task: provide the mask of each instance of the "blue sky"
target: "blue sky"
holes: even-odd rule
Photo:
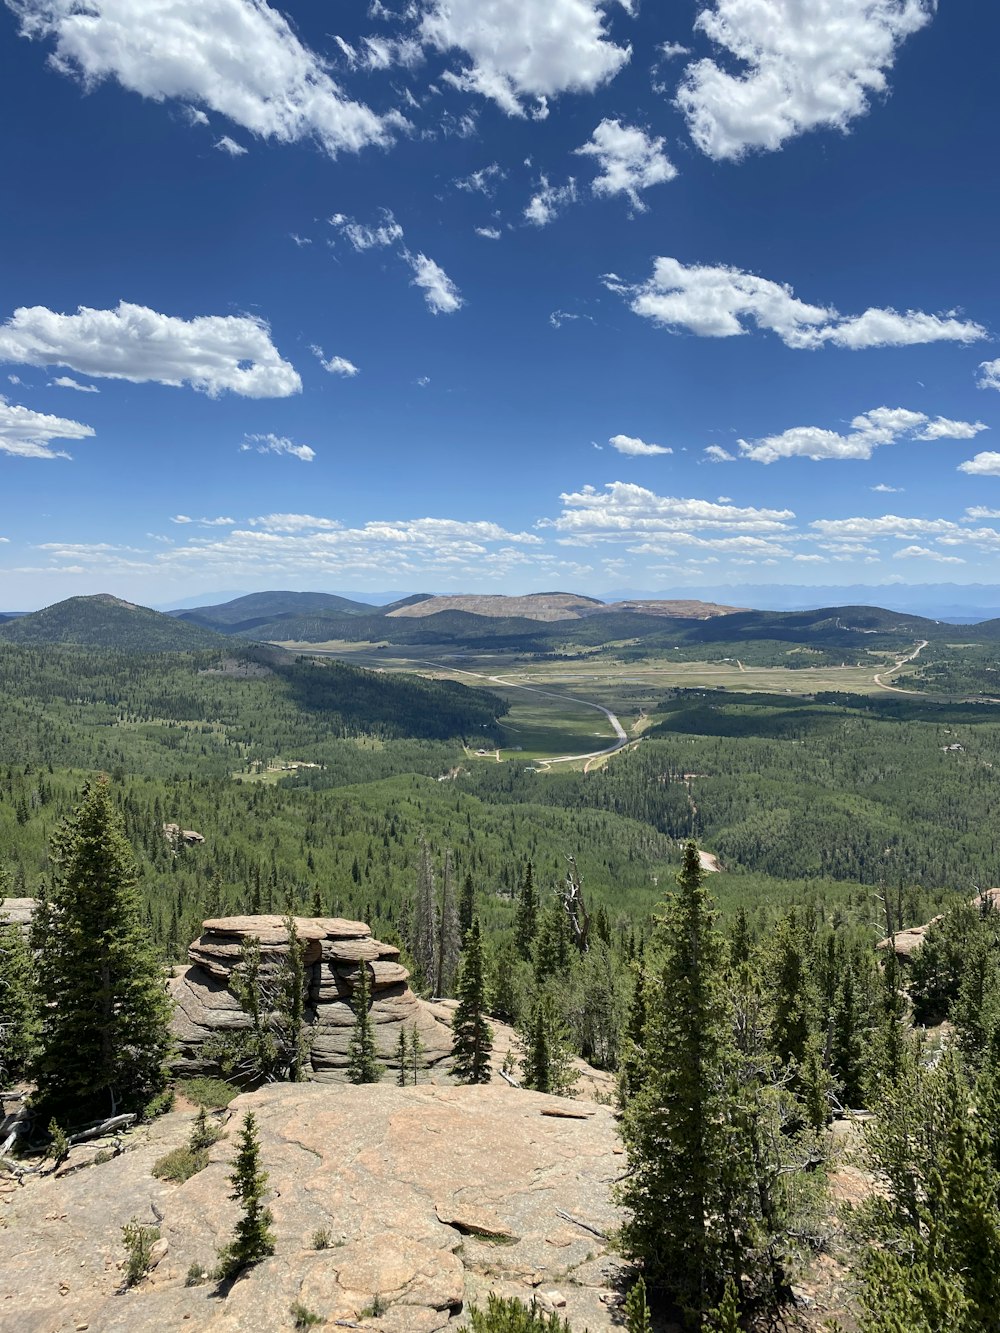
[[[269,7],[260,0],[91,0],[0,0],[0,110],[6,179],[0,205],[0,609],[32,608],[71,594],[108,591],[152,604],[219,589],[295,588],[493,591],[646,589],[673,596],[726,584],[1000,582],[1000,288],[996,263],[999,10],[919,0],[719,0],[667,6],[640,0],[464,0]]]

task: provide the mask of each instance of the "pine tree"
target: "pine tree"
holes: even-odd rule
[[[835,999],[830,1046],[830,1071],[839,1085],[842,1104],[846,1108],[857,1108],[864,1105],[865,1065],[866,1052],[869,1036],[868,1025],[860,1009],[854,969],[848,964]]]
[[[359,980],[352,997],[355,1014],[355,1023],[349,1045],[349,1060],[347,1071],[349,1081],[356,1084],[378,1083],[382,1075],[382,1067],[378,1059],[369,1008],[370,1002],[370,990],[367,964],[362,961],[359,965]]]
[[[460,937],[464,944],[465,937],[472,925],[473,918],[475,914],[475,891],[473,878],[471,872],[467,872],[461,890],[458,909]]]
[[[405,1087],[407,1083],[409,1054],[410,1049],[405,1027],[401,1024],[397,1045],[397,1059],[399,1063],[399,1071],[397,1077],[399,1087]]]
[[[274,1253],[275,1239],[272,1230],[273,1216],[263,1203],[268,1177],[260,1164],[260,1144],[256,1129],[256,1119],[252,1111],[247,1111],[244,1117],[232,1173],[229,1178],[233,1188],[228,1198],[240,1204],[242,1211],[235,1228],[232,1241],[219,1252],[219,1276],[223,1279],[233,1278],[245,1268]]]
[[[538,928],[538,916],[539,908],[538,897],[534,885],[532,861],[526,863],[524,875],[520,886],[515,917],[515,945],[521,956],[525,958],[531,957]]]
[[[288,934],[288,951],[279,969],[277,1004],[278,1045],[283,1055],[288,1081],[297,1082],[305,1079],[305,1066],[311,1043],[304,1021],[306,992],[305,968],[304,961],[305,951],[293,917],[286,916],[283,923]]]
[[[482,945],[478,918],[474,918],[471,929],[466,937],[457,987],[458,1003],[453,1019],[453,1074],[462,1083],[485,1083],[491,1079],[490,1058],[492,1047],[492,1031],[485,1017],[485,988]]]
[[[0,914],[0,1082],[7,1084],[20,1078],[32,1052],[37,1028],[36,1011],[33,992],[34,961],[27,943],[19,927],[7,920],[4,914]],[[9,897],[10,884],[5,872],[0,868],[0,898]]]
[[[421,1058],[424,1052],[425,1048],[419,1034],[417,1022],[411,1024],[410,1035],[410,1060],[413,1086],[417,1085]]]
[[[646,1285],[644,1279],[640,1277],[630,1290],[626,1299],[624,1309],[626,1333],[652,1333],[651,1317],[647,1297]]]
[[[578,1073],[573,1066],[567,1044],[565,1029],[551,994],[543,991],[534,1006],[529,1023],[521,1039],[522,1046],[521,1069],[523,1086],[528,1089],[559,1096],[572,1096]]]
[[[55,868],[53,883],[34,933],[40,953],[35,972],[44,987],[38,1054],[33,1065],[40,1103],[75,1103],[81,1112],[109,1098],[113,1114],[124,1104],[141,1107],[165,1084],[164,1064],[169,1048],[170,1004],[166,995],[163,973],[141,921],[137,867],[106,777],[90,782],[79,806],[52,837],[51,857]]]
[[[789,1192],[796,1175],[782,1158],[784,1113],[773,1085],[773,1060],[764,1047],[764,1023],[750,1023],[737,1047],[734,1009],[725,985],[726,945],[716,926],[695,843],[687,843],[677,893],[668,903],[657,932],[655,958],[647,986],[646,1069],[639,1090],[625,1106],[621,1127],[630,1170],[616,1192],[629,1214],[621,1233],[625,1255],[642,1263],[648,1279],[662,1287],[693,1317],[700,1317],[723,1298],[727,1278],[733,1278],[745,1309],[750,1301],[768,1304],[787,1296],[783,1267]]]
[[[442,897],[440,909],[436,955],[437,963],[435,995],[443,997],[451,994],[455,979],[461,940],[459,929],[459,919],[452,881],[451,853],[449,849],[445,854],[442,882]]]
[[[414,985],[417,990],[427,991],[434,985],[436,974],[438,931],[437,909],[433,871],[429,846],[424,842],[421,847],[421,857],[416,892],[412,908],[410,946],[415,965]]]

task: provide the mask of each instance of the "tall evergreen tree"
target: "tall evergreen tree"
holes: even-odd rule
[[[515,916],[515,944],[521,956],[527,958],[531,956],[538,929],[538,920],[539,906],[537,893],[534,884],[533,863],[529,860],[526,864],[523,878],[520,885]]]
[[[396,1081],[401,1088],[407,1085],[409,1053],[410,1049],[405,1026],[401,1024],[397,1044],[397,1058],[399,1065],[399,1069]]]
[[[353,992],[352,1001],[355,1014],[355,1024],[349,1044],[349,1061],[347,1071],[349,1081],[356,1084],[378,1083],[382,1075],[382,1067],[378,1059],[373,1028],[370,1015],[370,990],[367,964],[362,960],[359,964],[359,981]]]
[[[473,878],[471,872],[467,872],[465,876],[460,894],[458,908],[460,937],[463,943],[468,932],[471,928],[475,912],[475,890]]]
[[[492,1031],[486,1019],[486,1004],[483,953],[478,917],[474,919],[465,941],[457,988],[458,1002],[453,1019],[453,1074],[462,1083],[485,1083],[491,1079],[490,1058],[492,1047]]]
[[[141,921],[137,867],[106,777],[90,782],[78,807],[52,838],[53,883],[34,934],[40,950],[36,973],[44,990],[38,1053],[33,1066],[40,1102],[94,1109],[107,1098],[114,1113],[124,1104],[140,1106],[165,1085],[164,1063],[168,1052],[170,1008],[163,973]]]
[[[435,995],[444,997],[451,994],[455,979],[461,942],[458,912],[452,880],[451,851],[446,849],[442,880],[442,897],[440,907],[436,956],[437,965],[435,985]]]
[[[787,1223],[786,1190],[792,1174],[780,1159],[783,1118],[770,1084],[772,1060],[756,1037],[757,1023],[744,1034],[743,1049],[736,1046],[733,1008],[725,987],[726,944],[717,930],[695,843],[688,842],[677,886],[658,928],[648,986],[645,1033],[646,1069],[638,1091],[626,1105],[621,1126],[630,1168],[617,1193],[629,1214],[622,1231],[624,1253],[643,1263],[647,1276],[698,1320],[723,1298],[727,1279],[735,1281],[743,1309],[784,1296],[781,1248]]]
[[[19,927],[8,920],[5,913],[0,912],[0,1082],[13,1082],[21,1077],[32,1051],[37,1024],[33,979],[34,963],[28,944]],[[0,866],[0,900],[12,896],[12,883],[5,869]]]
[[[435,985],[438,941],[438,921],[433,869],[430,850],[424,841],[421,846],[420,866],[411,916],[410,950],[414,960],[416,974],[414,982],[416,988],[427,992]]]

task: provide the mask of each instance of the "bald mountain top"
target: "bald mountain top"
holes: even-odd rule
[[[0,623],[0,642],[31,646],[51,644],[71,644],[104,649],[124,649],[143,652],[187,651],[220,647],[220,635],[207,628],[178,621],[171,616],[116,598],[108,593],[70,598],[33,613]]]
[[[407,605],[400,605],[386,614],[395,617],[424,617],[447,611],[462,611],[481,616],[504,618],[524,618],[543,621],[573,619],[592,614],[604,607],[598,599],[570,593],[553,592],[516,596],[471,594],[427,597]]]

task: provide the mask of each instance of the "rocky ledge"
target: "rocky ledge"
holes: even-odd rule
[[[252,1333],[294,1328],[293,1304],[313,1313],[327,1327],[356,1327],[391,1333],[432,1333],[465,1327],[468,1303],[494,1290],[561,1311],[576,1329],[600,1333],[620,1326],[618,1282],[622,1271],[605,1238],[619,1222],[609,1192],[623,1165],[611,1112],[607,1107],[577,1105],[496,1083],[478,1087],[273,1085],[238,1098],[228,1111],[227,1136],[211,1149],[209,1166],[179,1186],[153,1179],[150,1169],[158,1156],[187,1138],[193,1115],[176,1111],[129,1136],[121,1156],[67,1175],[33,1180],[0,1196],[0,1331],[8,1333],[60,1333],[87,1328],[105,1333],[159,1333],[166,1329],[196,1329],[205,1333]],[[237,1218],[228,1180],[239,1121],[247,1108],[257,1115],[277,1252],[241,1277],[227,1293],[212,1282],[185,1286],[192,1264],[211,1269]],[[121,1228],[131,1217],[160,1227],[157,1265],[138,1287],[120,1296]],[[327,1248],[315,1249],[317,1233],[327,1233]]]

